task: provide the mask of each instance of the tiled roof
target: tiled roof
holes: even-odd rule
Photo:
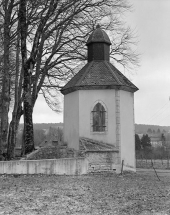
[[[86,138],[81,137],[79,140],[80,151],[85,151],[83,152],[92,151],[113,151],[118,152],[118,151],[115,146],[107,143],[105,143],[98,141],[92,139]]]
[[[127,91],[134,92],[138,90],[138,88],[131,82],[117,69],[113,66],[110,62],[102,60],[103,61],[92,61],[86,64],[69,82],[63,87],[61,91],[64,95],[72,92],[77,90],[86,89],[121,89]]]
[[[89,37],[87,42],[86,45],[89,45],[90,43],[97,42],[103,42],[107,43],[111,45],[110,39],[109,38],[105,31],[101,29],[99,25],[98,24],[96,28]]]

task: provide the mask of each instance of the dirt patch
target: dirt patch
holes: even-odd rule
[[[12,176],[0,176],[0,214],[25,215],[34,215],[39,214],[43,215],[54,214],[66,215],[64,214],[84,215],[91,214],[96,215],[100,214],[109,215],[122,215],[127,214],[131,215],[144,214],[152,214],[156,215],[161,214],[170,214],[170,182],[168,177],[161,177],[161,181],[158,181],[154,175],[143,175],[132,173],[134,174],[127,173],[122,176],[120,175],[103,173],[105,174],[88,175],[84,176],[69,176],[25,175],[20,176],[16,175]]]

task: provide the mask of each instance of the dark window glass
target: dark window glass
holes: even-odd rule
[[[106,116],[106,112],[105,109],[101,103],[97,103],[94,108],[92,112],[93,125],[92,125],[93,127],[93,131],[96,132],[102,132],[106,130],[106,121],[105,123],[106,119],[105,121]]]

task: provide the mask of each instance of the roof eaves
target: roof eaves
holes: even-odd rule
[[[136,87],[132,87],[124,85],[123,84],[120,88],[120,90],[128,91],[129,92],[133,92],[133,93],[137,91],[138,90],[140,90]]]
[[[67,88],[63,90],[61,90],[61,93],[64,95],[71,93],[78,90],[91,90],[106,89],[111,89],[122,90],[130,92],[135,92],[139,89],[136,87],[137,88],[127,86],[125,85],[86,85],[82,86],[76,86]]]
[[[71,93],[78,90],[91,90],[106,89],[110,89],[123,90],[131,92],[138,91],[136,90],[135,90],[132,88],[126,86],[120,85],[85,85],[83,86],[77,86],[71,87],[61,90],[61,93],[64,95]]]

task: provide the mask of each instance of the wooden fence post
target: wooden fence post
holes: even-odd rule
[[[121,176],[123,174],[123,170],[124,160],[122,160],[121,172]]]

